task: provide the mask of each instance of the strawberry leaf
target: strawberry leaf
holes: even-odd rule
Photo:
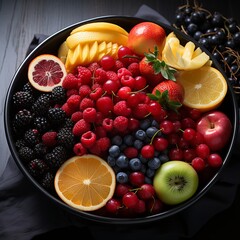
[[[158,89],[157,91],[156,89],[155,94],[151,93],[147,94],[150,99],[153,100],[158,101],[164,109],[168,109],[172,110],[176,112],[178,112],[177,109],[183,105],[181,103],[177,101],[173,101],[169,99],[169,94],[168,90],[163,91],[162,94]]]
[[[148,63],[152,64],[154,71],[155,75],[156,74],[162,73],[160,74],[166,79],[176,81],[174,74],[176,73],[176,69],[172,68],[165,63],[165,62],[158,59],[159,50],[158,49],[156,45],[154,48],[154,52],[149,51],[149,53],[145,53],[145,56]]]

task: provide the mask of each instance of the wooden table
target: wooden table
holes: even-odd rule
[[[58,0],[0,0],[0,79],[1,99],[0,112],[2,119],[0,126],[0,132],[2,136],[0,143],[1,148],[0,171],[0,177],[4,169],[8,158],[10,154],[4,134],[3,114],[4,110],[4,100],[10,82],[15,72],[25,58],[26,52],[30,43],[33,38],[34,34],[38,33],[50,35],[63,28],[74,23],[93,17],[109,15],[121,15],[134,16],[143,3],[154,9],[166,17],[170,22],[174,22],[175,12],[177,7],[186,3],[186,1],[170,0],[119,0],[115,1],[111,0]],[[232,17],[240,23],[240,15],[237,1],[233,0],[224,1],[208,0],[202,0],[203,8],[207,8],[211,12],[218,11],[228,18]]]

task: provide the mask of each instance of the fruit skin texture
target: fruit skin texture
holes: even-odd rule
[[[212,151],[218,151],[222,149],[228,142],[231,136],[232,132],[232,125],[230,120],[226,114],[218,110],[212,110],[212,111],[205,114],[201,117],[197,124],[197,131],[201,133],[204,137],[205,143],[209,146]]]
[[[152,22],[141,22],[133,27],[129,32],[127,46],[135,53],[141,56],[144,56],[144,53],[147,53],[154,50],[154,46],[157,46],[159,50],[161,53],[164,46],[166,38],[166,33],[164,29],[160,26]]]
[[[175,81],[168,80],[164,80],[164,81],[160,83],[153,89],[152,93],[155,94],[156,92],[156,90],[158,90],[162,93],[167,90],[168,90],[168,92],[169,100],[174,101],[181,103],[183,102],[184,96],[184,90],[183,86],[179,83]]]
[[[153,180],[153,185],[157,195],[162,202],[169,205],[175,205],[183,202],[190,198],[194,195],[197,190],[199,182],[198,175],[191,165],[185,162],[176,160],[172,160],[161,165],[161,167],[157,170]]]

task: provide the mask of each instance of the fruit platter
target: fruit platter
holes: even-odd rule
[[[10,84],[5,103],[4,119],[6,136],[12,156],[23,173],[38,190],[59,206],[83,219],[110,224],[142,223],[159,220],[182,211],[200,199],[217,180],[226,165],[230,160],[237,134],[238,112],[234,93],[222,69],[207,50],[193,39],[173,27],[163,24],[132,17],[110,16],[96,18],[74,24],[50,36],[28,55],[15,74]]]

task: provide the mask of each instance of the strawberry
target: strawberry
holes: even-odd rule
[[[143,57],[139,64],[139,68],[141,75],[142,75],[147,78],[150,87],[154,87],[159,83],[166,79],[174,80],[175,82],[175,78],[174,74],[176,70],[168,66],[165,62],[158,59],[158,55],[159,51],[158,51],[157,47],[155,47],[154,52],[147,53],[146,52],[145,57]]]
[[[166,109],[170,109],[175,110],[180,107],[182,106],[182,104],[184,97],[184,89],[182,85],[178,82],[170,80],[164,80],[156,86],[153,89],[151,94],[148,94],[148,95],[152,100],[156,100]]]

